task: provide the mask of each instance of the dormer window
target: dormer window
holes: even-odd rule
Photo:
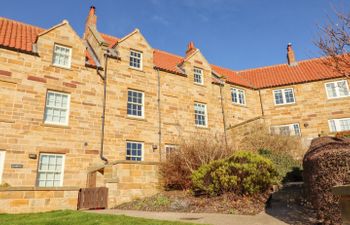
[[[54,45],[53,60],[53,65],[65,68],[70,68],[71,66],[71,56],[72,50],[71,48],[56,44]]]
[[[203,81],[203,70],[199,68],[194,68],[194,83],[199,84],[203,85],[201,84],[205,83]]]
[[[137,69],[142,70],[142,52],[131,50],[130,53],[130,60],[129,65],[132,69],[133,68]]]

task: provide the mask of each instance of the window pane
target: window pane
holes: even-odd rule
[[[336,132],[337,131],[336,127],[335,120],[329,120],[330,131],[332,132]]]
[[[275,102],[277,104],[283,104],[284,102],[283,103],[283,98],[282,91],[280,90],[276,90],[275,92],[274,90]]]
[[[129,90],[128,93],[127,113],[129,115],[142,117],[143,115],[143,94],[144,93],[140,92]]]
[[[301,135],[300,130],[299,124],[295,124],[293,125],[294,133],[296,136],[300,136]]]
[[[65,124],[67,123],[68,113],[68,104],[69,104],[68,100],[69,96],[67,94],[63,93],[59,93],[48,91],[47,96],[47,100],[45,110],[45,114],[44,116],[45,122],[57,124]]]
[[[294,97],[293,90],[291,89],[287,89],[284,91],[285,95],[286,103],[293,103],[294,101]]]
[[[329,97],[337,97],[336,88],[334,83],[328,83],[327,85],[326,83],[327,92]]]
[[[129,63],[130,67],[139,68],[141,68],[141,59],[142,55],[141,57],[142,54],[140,52],[130,51],[130,59]]]
[[[349,91],[346,84],[346,81],[339,81],[341,82],[337,82],[338,87],[339,91],[339,96],[344,97],[344,96],[348,96],[349,95]]]
[[[62,155],[52,154],[41,154],[39,160],[37,183],[40,186],[47,187],[56,186],[60,186],[61,182],[61,178],[63,170],[63,157]]]
[[[198,125],[202,126],[206,126],[206,108],[204,104],[197,103],[196,102],[194,106],[195,116],[195,124]]]
[[[346,131],[350,130],[350,119],[343,119],[339,121],[340,126],[340,130],[342,131]]]
[[[127,160],[137,161],[141,161],[142,157],[142,145],[141,143],[133,142],[127,142],[126,159]]]
[[[56,45],[55,44],[53,55],[53,64],[65,67],[70,67],[71,49],[67,47]]]

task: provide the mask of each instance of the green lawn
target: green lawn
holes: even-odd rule
[[[189,223],[185,223],[165,221],[144,219],[125,216],[119,215],[111,215],[99,214],[83,212],[75,211],[66,210],[62,211],[57,211],[42,213],[18,214],[0,214],[0,224],[3,225],[113,225],[144,225],[148,224],[153,225],[189,225]]]

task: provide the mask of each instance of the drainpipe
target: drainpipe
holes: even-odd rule
[[[260,89],[258,91],[259,94],[260,104],[262,117],[264,118],[264,111],[262,103],[262,99]]]
[[[105,124],[105,118],[106,104],[107,86],[107,73],[108,57],[107,53],[103,56],[105,56],[105,64],[104,68],[103,85],[104,88],[103,93],[103,109],[101,119],[102,119],[101,134],[101,139],[100,144],[101,142],[100,151],[100,159],[104,161],[106,165],[107,163],[108,165],[108,159],[103,155],[104,149],[104,142]]]
[[[222,89],[224,85],[223,83],[220,83],[220,92],[221,106],[223,118],[224,131],[224,135],[225,141],[226,149],[228,149],[227,134],[226,124],[226,120],[224,106],[223,97],[223,93]],[[222,82],[221,79],[220,81]]]
[[[160,99],[160,76],[159,69],[156,69],[157,73],[158,91],[158,96],[157,100],[158,106],[158,135],[159,141],[158,139],[159,145],[159,155],[160,163],[162,160],[162,153],[161,142],[162,138],[161,133],[161,116]]]

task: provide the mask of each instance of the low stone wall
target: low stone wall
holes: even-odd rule
[[[340,196],[340,208],[342,216],[342,221],[344,225],[350,225],[350,184],[346,185],[338,186],[333,187],[332,191],[334,195]]]
[[[119,161],[113,163],[105,168],[106,186],[109,190],[109,196],[108,207],[111,208],[123,203],[153,195],[159,192],[159,184],[158,163],[152,162],[141,162]]]
[[[47,211],[68,209],[77,210],[77,203],[79,188],[73,187],[40,188],[36,187],[8,187],[4,188],[0,188],[0,213],[21,213],[42,212]]]

